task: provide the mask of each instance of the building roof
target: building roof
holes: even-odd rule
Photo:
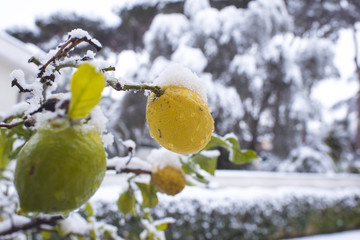
[[[13,67],[15,69],[20,69],[28,73],[37,73],[37,66],[28,63],[29,58],[43,51],[31,44],[27,44],[15,38],[4,32],[0,31],[0,61],[7,63],[9,67]]]

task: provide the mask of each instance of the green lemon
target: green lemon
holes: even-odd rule
[[[48,213],[68,211],[78,208],[83,204],[93,195],[100,185],[105,174],[106,168],[106,159],[100,133],[95,129],[86,130],[80,127],[61,126],[57,128],[48,127],[39,129],[24,146],[19,155],[15,172],[15,184],[20,200],[20,206],[23,212],[43,212]]]

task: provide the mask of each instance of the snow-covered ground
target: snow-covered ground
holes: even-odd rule
[[[339,233],[328,234],[324,234],[312,236],[297,238],[290,239],[293,240],[359,240],[360,238],[360,230],[354,230],[352,231],[347,231]],[[284,238],[283,240],[285,240]],[[290,240],[289,238],[288,240]]]

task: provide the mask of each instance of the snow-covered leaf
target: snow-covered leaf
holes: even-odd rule
[[[91,110],[99,103],[101,98],[101,94],[105,86],[105,78],[102,73],[97,71],[95,67],[88,63],[84,63],[78,67],[78,70],[74,74],[71,80],[70,91],[72,95],[68,112],[68,117],[74,119],[87,117]]]
[[[154,221],[153,223],[156,229],[160,231],[162,231],[166,230],[169,225],[174,224],[176,220],[173,218],[165,218],[163,219]]]

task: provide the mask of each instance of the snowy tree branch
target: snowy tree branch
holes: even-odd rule
[[[0,236],[4,236],[12,234],[21,231],[26,231],[31,229],[40,228],[42,224],[43,225],[49,225],[53,226],[57,224],[57,222],[64,219],[65,218],[61,215],[55,215],[51,216],[38,216],[27,221],[22,223],[18,223],[18,224],[10,219],[8,221],[12,222],[11,223],[8,228],[3,228],[0,232]]]
[[[108,85],[110,86],[117,91],[121,91],[138,90],[148,90],[156,94],[157,97],[159,97],[165,92],[158,86],[152,86],[144,84],[142,85],[135,85],[127,84],[121,85],[118,81],[114,80],[107,80]]]
[[[38,75],[39,78],[43,78],[43,76],[47,67],[53,62],[55,62],[55,60],[57,60],[67,56],[69,52],[82,42],[86,42],[95,47],[97,51],[101,51],[101,47],[96,44],[92,39],[88,39],[87,37],[79,38],[74,37],[70,37],[59,49],[54,56],[47,61],[41,68],[40,66],[40,71]],[[31,61],[35,63],[37,62],[35,61]]]
[[[117,174],[126,173],[133,173],[137,175],[144,174],[149,174],[149,176],[152,172],[148,170],[139,169],[123,168],[119,170],[114,166],[109,166],[108,165],[107,170],[115,170]]]
[[[18,126],[24,124],[24,121],[19,121],[21,122],[11,123],[0,123],[0,128],[5,128],[10,129]]]
[[[11,83],[11,87],[12,87],[16,86],[19,90],[19,93],[32,92],[32,90],[30,89],[26,89],[22,86],[21,86],[16,78],[14,79],[13,79]]]

